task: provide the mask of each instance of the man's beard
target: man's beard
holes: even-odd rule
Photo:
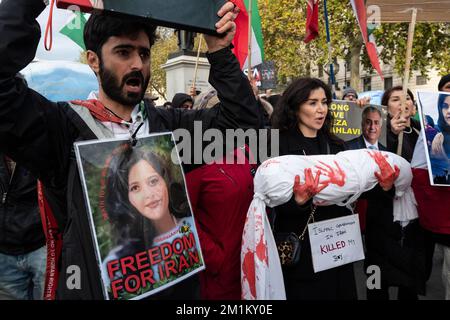
[[[106,95],[111,99],[123,105],[128,106],[134,106],[142,101],[150,78],[144,79],[142,73],[138,71],[133,71],[125,75],[119,85],[119,81],[113,72],[106,68],[104,66],[102,62],[100,62],[100,68],[99,73],[101,85]],[[133,78],[138,79],[141,86],[141,93],[129,92],[124,92],[124,87],[127,81]]]

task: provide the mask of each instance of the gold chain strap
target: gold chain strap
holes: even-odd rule
[[[306,231],[311,220],[311,218],[314,222],[314,215],[317,208],[317,206],[313,205],[313,208],[307,222],[305,227],[303,231],[299,237],[300,240],[303,240],[304,238],[304,234],[305,236]]]

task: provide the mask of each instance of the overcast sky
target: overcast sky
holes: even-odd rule
[[[71,11],[54,8],[53,15],[53,43],[51,51],[46,51],[44,47],[44,38],[49,12],[49,5],[38,18],[38,21],[41,27],[41,39],[37,51],[36,58],[44,60],[63,60],[76,61],[79,59],[79,55],[82,49],[66,36],[62,35],[59,31],[68,21],[72,13]]]

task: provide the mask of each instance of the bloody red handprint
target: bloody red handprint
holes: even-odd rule
[[[320,164],[324,166],[324,167],[317,165],[316,164],[316,168],[320,170],[323,174],[329,178],[329,180],[321,182],[327,185],[330,184],[334,184],[341,187],[345,185],[346,175],[337,162],[335,160],[334,162],[337,168],[334,168],[327,164],[321,161],[319,161]]]
[[[388,157],[384,155],[378,151],[373,152],[368,152],[370,156],[374,159],[380,169],[380,172],[376,172],[374,173],[380,185],[384,191],[389,191],[392,187],[395,181],[398,177],[400,173],[399,167],[395,164],[394,170],[386,159]]]
[[[295,176],[293,191],[296,202],[300,205],[305,204],[308,200],[328,186],[328,184],[319,184],[321,174],[319,170],[314,178],[312,172],[313,171],[309,168],[304,169],[305,177],[305,183],[300,185],[300,176],[298,175]]]

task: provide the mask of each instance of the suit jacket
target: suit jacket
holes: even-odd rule
[[[346,149],[348,150],[352,150],[363,149],[367,148],[364,139],[362,135],[358,137],[348,141],[345,144]],[[387,151],[386,147],[381,144],[382,143],[377,142],[378,146],[378,150],[383,151]]]

